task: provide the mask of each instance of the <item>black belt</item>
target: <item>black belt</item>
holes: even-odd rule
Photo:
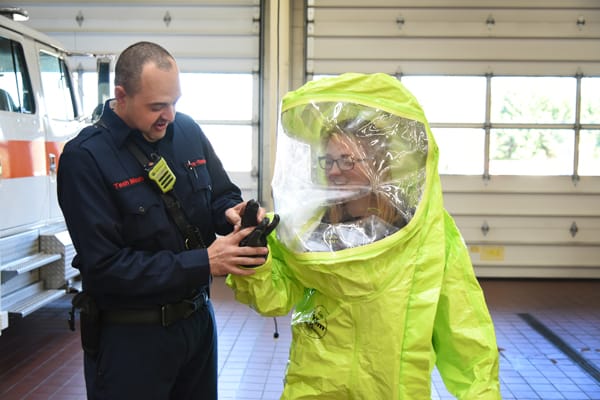
[[[206,306],[209,297],[205,291],[201,291],[198,295],[190,299],[185,299],[180,302],[159,306],[155,308],[133,309],[125,309],[105,310],[101,311],[101,319],[103,324],[133,324],[160,325],[166,327],[180,320],[189,318],[195,312]]]

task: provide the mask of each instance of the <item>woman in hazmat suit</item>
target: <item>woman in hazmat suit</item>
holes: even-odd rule
[[[385,74],[347,74],[310,82],[283,97],[274,176],[272,184],[275,211],[281,218],[279,225],[267,238],[270,251],[267,261],[250,276],[228,276],[227,283],[234,291],[237,300],[250,306],[263,316],[283,316],[292,311],[292,340],[282,399],[431,399],[431,371],[436,365],[448,390],[460,399],[499,399],[498,353],[493,324],[461,234],[444,208],[440,181],[437,169],[438,151],[423,112],[416,100],[397,79]]]

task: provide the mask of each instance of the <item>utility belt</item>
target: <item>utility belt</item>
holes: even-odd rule
[[[159,325],[166,327],[180,320],[187,319],[195,312],[206,306],[208,302],[208,294],[203,290],[192,298],[183,300],[177,303],[167,304],[150,308],[132,309],[124,309],[104,310],[100,311],[100,322],[103,324],[130,324]]]
[[[207,306],[209,298],[206,288],[189,298],[178,302],[155,307],[106,310],[100,310],[97,306],[94,299],[86,292],[80,292],[73,299],[68,322],[71,330],[75,332],[75,310],[79,310],[82,347],[86,352],[93,356],[97,355],[102,325],[136,325],[154,325],[167,327],[178,321],[186,319]]]

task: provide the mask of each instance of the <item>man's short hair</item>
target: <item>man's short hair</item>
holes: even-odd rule
[[[133,95],[139,91],[140,87],[141,75],[143,67],[149,63],[154,63],[159,69],[166,70],[170,70],[175,64],[174,58],[165,48],[155,43],[142,41],[134,44],[122,51],[117,61],[115,68],[115,86],[122,86],[128,95]]]

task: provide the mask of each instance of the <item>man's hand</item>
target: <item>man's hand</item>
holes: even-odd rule
[[[207,249],[211,273],[214,276],[221,276],[229,274],[238,275],[251,275],[255,271],[251,269],[240,268],[240,266],[245,266],[252,267],[264,264],[268,253],[268,247],[240,247],[239,242],[253,231],[254,227],[241,229],[237,228],[231,234],[217,238]]]
[[[233,225],[237,229],[241,227],[242,215],[244,215],[248,201],[237,204],[236,206],[235,206],[226,210],[225,214],[227,221]],[[266,211],[263,207],[259,207],[258,213],[256,217],[256,225],[265,217]]]

